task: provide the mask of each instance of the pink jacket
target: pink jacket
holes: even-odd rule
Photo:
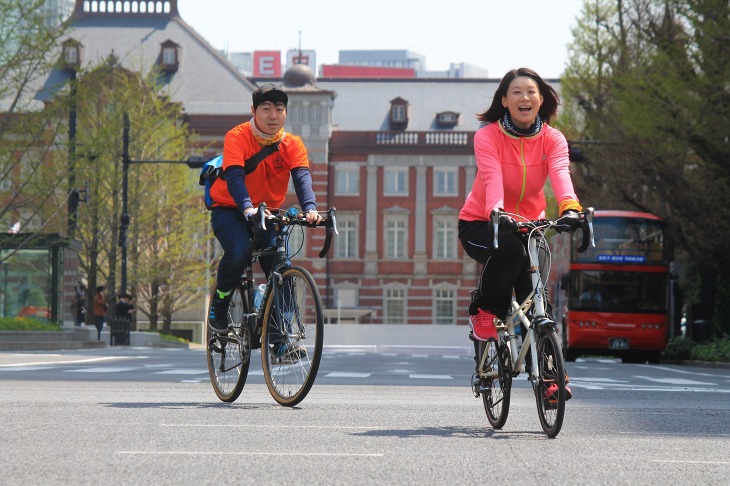
[[[506,133],[499,121],[483,127],[476,132],[474,139],[477,173],[471,190],[459,214],[459,219],[470,221],[487,220],[493,208],[499,208],[527,219],[538,219],[545,216],[546,201],[543,188],[548,177],[559,205],[559,214],[568,209],[581,210],[570,176],[567,141],[561,132],[545,124],[539,134],[529,137],[515,137]]]

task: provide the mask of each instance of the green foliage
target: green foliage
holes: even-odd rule
[[[6,317],[4,318],[0,318],[0,330],[5,331],[60,331],[61,329],[56,325],[29,318],[21,317],[10,318]]]
[[[683,336],[678,336],[668,341],[667,346],[661,357],[666,360],[685,360],[690,359],[692,349],[697,345],[694,341]]]
[[[682,336],[677,337],[669,341],[665,350],[662,355],[663,360],[692,360],[714,362],[730,362],[730,335],[726,335],[721,339],[717,339],[704,343],[697,343],[692,340]]]
[[[690,359],[694,360],[714,362],[730,362],[730,336],[726,335],[723,339],[719,339],[699,344],[692,348],[690,355]]]
[[[65,164],[59,164],[54,153],[63,130],[62,115],[68,116],[68,108],[59,106],[49,109],[36,99],[38,80],[48,72],[59,58],[59,38],[64,35],[64,26],[54,27],[46,25],[44,17],[40,13],[44,0],[21,1],[13,0],[0,0],[0,114],[0,183],[5,186],[0,204],[0,223],[5,229],[19,221],[21,232],[39,231],[45,229],[49,232],[59,231],[54,225],[65,218],[65,201],[66,189],[63,172]]]
[[[564,105],[561,121],[569,138],[591,142],[583,145],[586,162],[572,166],[577,191],[582,203],[601,209],[630,209],[655,213],[667,220],[681,276],[691,275],[698,269],[710,267],[719,275],[730,275],[730,254],[724,249],[730,234],[730,149],[726,136],[730,131],[730,92],[727,81],[730,77],[730,44],[726,41],[730,26],[730,4],[725,0],[586,0],[570,49],[570,61],[561,80],[561,93]],[[727,318],[720,322],[716,312],[713,320],[727,333]]]

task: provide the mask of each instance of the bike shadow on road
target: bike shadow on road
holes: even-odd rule
[[[481,439],[485,438],[518,440],[523,439],[533,440],[537,438],[548,439],[541,431],[512,431],[508,432],[487,428],[468,426],[449,426],[445,427],[422,427],[411,429],[379,429],[353,433],[352,435],[364,437],[390,437],[405,438],[428,437],[453,438],[477,438]]]
[[[207,409],[234,408],[238,410],[282,409],[279,404],[253,403],[244,404],[240,403],[206,402],[117,402],[115,403],[100,403],[100,405],[111,408],[130,409]]]

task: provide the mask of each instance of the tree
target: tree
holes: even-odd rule
[[[65,132],[61,122],[69,107],[60,103],[49,108],[36,99],[37,81],[48,73],[58,58],[58,40],[64,33],[64,26],[48,27],[40,11],[44,0],[24,1],[0,0],[0,224],[3,232],[13,227],[16,232],[30,233],[44,230],[57,231],[66,214],[67,186],[63,175],[66,165],[64,159],[65,151],[58,151],[58,144]],[[2,256],[6,258],[11,254],[6,253]]]
[[[79,210],[77,238],[83,243],[82,267],[88,276],[89,288],[104,283],[112,295],[118,286],[117,279],[121,265],[119,241],[120,220],[122,215],[123,165],[120,159],[124,113],[129,113],[132,126],[129,151],[132,161],[183,160],[187,151],[189,137],[180,106],[169,101],[156,81],[159,73],[153,71],[144,76],[120,67],[115,57],[111,54],[104,63],[80,74],[78,88],[78,146],[95,157],[78,160],[77,177],[89,184],[90,201]],[[129,261],[130,286],[137,300],[136,308],[147,315],[154,330],[158,325],[160,297],[167,297],[164,314],[167,330],[173,313],[204,297],[206,262],[201,258],[197,246],[203,243],[207,226],[196,177],[185,164],[132,163],[129,168],[128,202],[131,219],[127,237]]]
[[[586,2],[571,47],[571,60],[560,85],[567,101],[565,113],[573,131],[570,137],[596,143],[586,145],[587,162],[577,173],[584,192],[613,207],[637,209],[657,213],[668,221],[679,250],[678,258],[687,268],[727,275],[730,268],[730,258],[724,248],[726,239],[730,236],[730,195],[727,190],[730,180],[730,145],[726,139],[730,130],[730,91],[728,84],[730,65],[730,7],[726,0],[595,0]]]

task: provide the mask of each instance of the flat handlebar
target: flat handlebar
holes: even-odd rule
[[[579,228],[582,230],[582,240],[580,246],[576,249],[580,253],[585,252],[589,246],[595,247],[593,225],[594,209],[588,206],[584,211],[577,213],[580,219],[580,223],[578,227],[560,222],[560,218],[553,220],[545,219],[526,221],[516,221],[512,229],[515,233],[524,233],[536,229],[544,231],[551,228],[560,232],[565,231],[573,232]],[[493,248],[498,249],[499,220],[501,216],[509,213],[494,209],[490,216],[490,222],[492,223],[494,235]]]
[[[267,222],[284,226],[325,227],[326,230],[325,241],[322,248],[319,253],[319,258],[324,258],[330,248],[333,234],[339,235],[336,223],[336,207],[331,207],[326,212],[326,216],[316,223],[311,223],[306,220],[306,216],[302,213],[298,212],[296,208],[292,208],[287,211],[278,210],[275,214],[267,213],[267,208],[265,202],[258,206],[256,215],[254,217],[258,226],[265,230],[267,229],[266,224]]]

